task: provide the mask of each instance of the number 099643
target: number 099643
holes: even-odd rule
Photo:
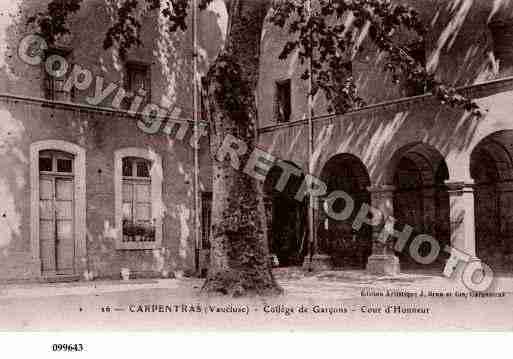
[[[83,344],[53,344],[52,347],[52,351],[55,352],[81,352],[85,350],[85,348]]]

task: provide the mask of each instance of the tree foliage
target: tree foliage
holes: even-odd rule
[[[312,92],[322,90],[337,112],[346,112],[365,104],[365,100],[359,97],[352,70],[352,62],[362,49],[363,40],[368,38],[383,53],[388,57],[383,70],[389,72],[394,83],[404,82],[407,86],[419,89],[423,92],[433,92],[443,101],[455,106],[461,106],[468,110],[476,110],[477,106],[471,100],[457,94],[455,90],[435,80],[434,74],[428,73],[423,59],[413,55],[419,46],[424,47],[424,39],[427,29],[414,8],[388,0],[324,0],[314,1],[308,10],[302,0],[276,0],[269,21],[278,26],[288,28],[291,38],[284,47],[280,55],[280,59],[286,59],[293,51],[297,51],[301,64],[311,61],[311,65],[301,75],[306,81],[311,75],[313,84]],[[406,43],[400,39],[400,33],[409,33],[410,40]]]
[[[436,80],[434,74],[427,72],[423,59],[416,58],[413,54],[416,48],[423,46],[426,29],[416,9],[390,0],[312,0],[310,8],[306,0],[274,0],[268,18],[271,23],[288,31],[290,38],[281,51],[279,59],[286,59],[296,51],[301,64],[309,64],[301,75],[302,80],[312,79],[312,95],[321,89],[330,103],[330,110],[343,113],[365,106],[365,100],[359,96],[352,69],[352,62],[362,50],[363,39],[369,39],[386,57],[383,70],[390,73],[393,83],[402,82],[423,92],[431,92],[439,98],[441,102],[479,114],[479,108],[472,100],[458,94],[455,89]],[[168,32],[185,31],[187,27],[186,19],[191,9],[191,0],[125,0],[118,7],[115,22],[106,32],[103,45],[105,49],[115,47],[123,58],[131,47],[140,45],[141,22],[138,14],[157,11],[168,20]],[[61,36],[70,32],[66,21],[79,10],[83,0],[50,0],[46,12],[40,12],[29,18],[29,22],[36,22],[43,36],[51,43]],[[212,0],[199,0],[199,9],[205,9]],[[408,32],[410,41],[405,43],[398,34]]]
[[[80,9],[83,0],[51,0],[47,6],[46,11],[37,13],[28,17],[27,24],[37,23],[41,36],[45,38],[51,45],[61,36],[70,33],[68,22],[69,17]]]

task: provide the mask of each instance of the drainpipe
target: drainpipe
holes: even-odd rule
[[[313,114],[313,80],[312,65],[313,49],[312,47],[308,62],[310,77],[309,75],[308,92],[308,155],[308,174],[312,175],[314,171],[313,154],[314,143]],[[309,269],[312,269],[312,260],[317,248],[317,244],[315,239],[314,218],[314,198],[310,194],[308,197],[308,234],[310,257]],[[308,17],[311,17],[311,0],[307,0],[306,4],[307,8]],[[310,33],[310,39],[312,36],[311,31]]]
[[[198,47],[197,40],[198,34],[197,13],[198,7],[197,0],[193,0],[192,22],[193,60],[193,111],[194,133],[193,132],[195,146],[193,146],[194,156],[194,227],[195,249],[195,267],[197,275],[200,275],[200,252],[201,242],[200,219],[200,190],[199,186],[200,182],[199,177],[200,173],[199,162],[199,145],[198,141],[199,137],[199,124],[198,93],[198,65],[197,61],[198,53]]]

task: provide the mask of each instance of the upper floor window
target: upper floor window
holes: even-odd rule
[[[43,72],[44,86],[44,95],[46,99],[57,101],[72,101],[74,93],[72,88],[70,91],[65,91],[64,85],[68,76],[71,71],[72,65],[70,62],[71,54],[71,50],[64,48],[50,48],[45,51],[45,59]]]
[[[130,92],[136,95],[143,97],[143,105],[149,103],[151,100],[151,68],[149,64],[138,62],[131,61],[126,63],[126,89]]]
[[[421,40],[412,43],[405,47],[404,50],[417,64],[419,72],[426,69],[427,64],[426,57],[426,52],[425,41]],[[406,85],[406,96],[414,96],[421,95],[427,92],[427,83],[424,81],[419,81],[419,79],[414,79],[413,81],[409,81]]]
[[[511,76],[513,73],[513,51],[512,47],[513,35],[513,19],[500,19],[491,21],[488,25],[490,30],[493,43],[492,44],[492,50],[490,58],[490,65],[492,74],[496,77],[498,76],[502,77]]]
[[[275,114],[276,122],[280,123],[289,122],[291,115],[291,79],[277,81],[275,85]]]

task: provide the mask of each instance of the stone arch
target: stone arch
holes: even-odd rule
[[[475,147],[470,156],[470,173],[472,178],[476,181],[476,176],[479,177],[479,169],[483,167],[475,165],[479,162],[479,159],[484,157],[492,160],[497,176],[497,180],[505,181],[513,179],[513,130],[505,130],[493,133],[481,140]]]
[[[409,242],[398,255],[401,263],[401,268],[408,270],[432,270],[441,271],[448,256],[443,248],[450,243],[450,212],[449,195],[445,182],[449,177],[449,171],[444,158],[433,146],[420,142],[405,145],[395,152],[387,169],[386,182],[394,187],[393,200],[393,211],[397,227],[401,228],[405,225],[413,226],[413,234],[410,238],[410,242],[416,235],[425,234],[433,236],[439,243],[441,251],[436,261],[428,265],[417,263],[409,252]],[[420,249],[420,256],[428,255],[431,249],[426,242]]]
[[[434,183],[436,179],[436,174],[442,175],[446,176],[445,181],[449,177],[447,165],[443,156],[436,148],[428,144],[421,142],[415,142],[404,146],[395,151],[385,171],[384,184],[390,185],[394,185],[394,179],[399,162],[405,158],[409,158],[419,166],[421,171],[422,179],[425,183]]]
[[[513,130],[505,130],[490,134],[478,143],[472,152],[470,158],[470,174],[474,181],[476,242],[476,255],[495,270],[504,270],[509,271],[513,269],[513,164]]]
[[[329,217],[323,209],[318,212],[317,231],[319,250],[330,256],[335,267],[363,269],[372,250],[372,234],[370,226],[364,226],[358,231],[354,229],[352,225],[357,212],[363,203],[370,204],[370,195],[368,188],[371,184],[368,170],[362,161],[354,155],[347,153],[341,153],[333,156],[325,163],[321,171],[320,178],[327,186],[327,194],[337,191],[345,191],[353,199],[355,208],[349,218],[343,222]],[[335,211],[341,210],[345,204],[341,198],[332,205]]]
[[[59,140],[44,140],[35,142],[30,145],[30,180],[31,202],[30,206],[31,210],[30,219],[31,246],[33,259],[41,262],[40,233],[40,180],[39,157],[41,151],[60,151],[69,154],[73,156],[74,180],[73,184],[74,190],[73,223],[74,245],[74,274],[79,274],[81,265],[85,259],[86,255],[86,150],[76,144],[70,142]]]
[[[299,165],[291,161],[280,160],[271,168],[267,175],[263,185],[264,197],[264,201],[267,223],[267,231],[270,251],[278,260],[278,265],[283,267],[292,266],[301,266],[308,250],[307,229],[307,199],[301,202],[296,200],[295,196],[304,180],[305,176],[304,172]],[[285,186],[280,188],[280,179],[285,173],[292,173]]]

